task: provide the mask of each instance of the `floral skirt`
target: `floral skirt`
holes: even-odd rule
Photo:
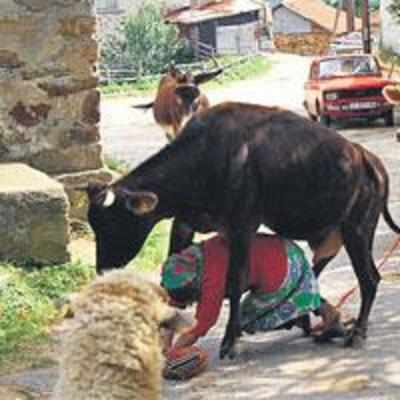
[[[288,273],[280,289],[273,293],[265,293],[255,290],[248,293],[241,303],[241,323],[243,331],[251,333],[258,331],[269,331],[278,328],[286,323],[304,315],[320,307],[320,299],[318,283],[313,273],[312,269],[301,248],[289,241],[285,241],[285,245],[288,258]]]

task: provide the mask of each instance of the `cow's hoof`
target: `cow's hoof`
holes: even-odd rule
[[[344,344],[345,347],[351,347],[355,349],[361,349],[364,347],[366,339],[366,335],[364,333],[363,334],[359,328],[355,328],[348,332],[345,337]]]
[[[221,360],[223,360],[227,355],[230,360],[235,358],[237,354],[236,350],[236,346],[234,344],[230,346],[225,345],[227,346],[222,345],[220,350],[220,354],[219,355]]]
[[[233,359],[237,356],[236,349],[236,339],[232,338],[225,337],[222,343],[219,356],[222,361],[227,355],[229,359]]]

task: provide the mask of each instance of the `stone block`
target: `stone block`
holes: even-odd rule
[[[0,260],[19,262],[32,261],[39,264],[51,264],[68,262],[70,258],[67,247],[69,242],[69,225],[68,221],[69,203],[62,185],[58,182],[43,173],[33,169],[24,164],[16,163],[0,164]]]
[[[82,189],[90,182],[97,182],[107,184],[119,177],[114,173],[104,168],[102,169],[94,170],[77,173],[54,176],[54,178],[63,184],[69,199],[70,205],[70,218],[85,221],[87,220],[88,200],[87,194]]]
[[[73,173],[88,170],[103,168],[103,163],[101,155],[102,149],[100,144],[92,144],[90,145],[74,145],[64,149],[58,149],[44,150],[32,156],[29,162],[32,166],[52,174]]]

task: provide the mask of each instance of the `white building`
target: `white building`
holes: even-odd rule
[[[381,39],[382,47],[386,49],[390,49],[400,55],[400,24],[395,21],[392,15],[388,12],[387,7],[391,4],[392,0],[381,0],[380,4],[381,26]]]

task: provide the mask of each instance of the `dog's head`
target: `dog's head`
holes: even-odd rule
[[[95,308],[97,314],[100,307],[127,313],[131,315],[133,320],[139,314],[148,324],[161,330],[166,329],[175,333],[183,329],[187,324],[176,309],[169,305],[169,298],[166,291],[157,284],[148,279],[145,279],[136,272],[128,269],[114,270],[96,278],[84,291],[72,299],[74,313],[79,317],[79,313],[86,315],[91,314]]]

